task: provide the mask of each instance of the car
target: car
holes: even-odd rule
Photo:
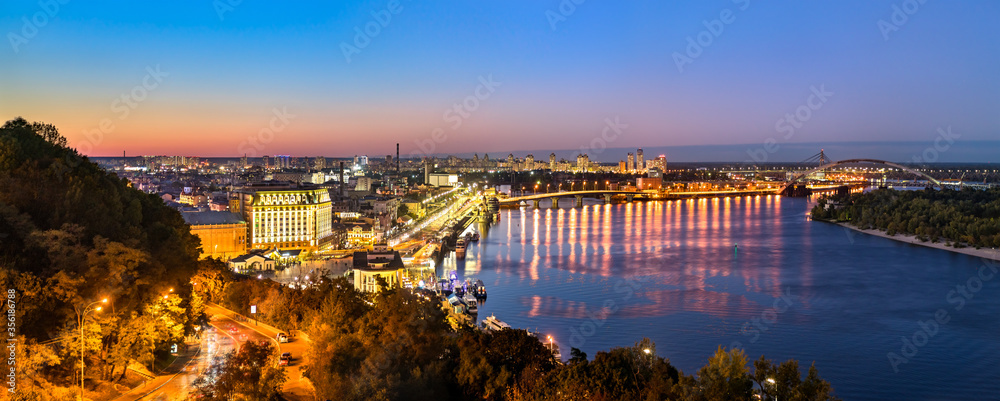
[[[279,366],[288,366],[290,363],[292,359],[291,353],[290,352],[286,352],[281,354],[279,361]]]
[[[239,333],[239,330],[235,327],[230,327],[229,331],[231,334],[235,334]]]
[[[284,332],[281,332],[276,335],[277,342],[282,343],[286,343],[290,342],[288,337]]]

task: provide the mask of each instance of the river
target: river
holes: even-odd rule
[[[822,377],[831,382],[837,396],[846,400],[949,400],[996,399],[1000,393],[1000,298],[1000,276],[981,259],[858,233],[835,225],[810,221],[807,214],[814,203],[806,198],[752,197],[616,204],[589,204],[577,209],[568,198],[559,209],[504,209],[500,221],[487,229],[481,241],[470,246],[466,260],[445,259],[441,269],[456,269],[460,276],[482,279],[489,289],[489,298],[480,308],[480,318],[493,314],[517,328],[531,328],[556,339],[566,360],[571,346],[582,349],[592,359],[597,351],[631,345],[646,336],[656,343],[656,352],[687,374],[695,374],[719,345],[743,347],[751,361],[763,355],[775,361],[798,359],[803,372],[814,361]]]

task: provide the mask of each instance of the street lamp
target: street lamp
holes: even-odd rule
[[[101,312],[102,307],[91,309],[94,305],[101,303],[105,303],[109,300],[105,298],[101,300],[93,302],[85,307],[80,315],[78,325],[80,329],[80,345],[81,373],[80,400],[82,401],[84,398],[85,363],[84,354],[84,337],[83,324],[86,317],[86,314],[92,310],[96,312]]]

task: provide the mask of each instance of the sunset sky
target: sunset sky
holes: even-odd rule
[[[403,155],[483,152],[500,155],[513,150],[572,149],[589,146],[616,117],[625,129],[603,141],[610,148],[779,143],[906,142],[933,144],[940,128],[951,126],[964,143],[1000,140],[1000,34],[996,25],[1000,1],[866,1],[770,2],[741,0],[616,2],[589,0],[577,5],[572,1],[401,1],[390,11],[390,1],[304,3],[220,0],[161,2],[4,1],[0,6],[0,29],[6,40],[0,47],[0,117],[54,123],[76,148],[92,156],[167,154],[235,156],[245,153],[337,156],[390,154],[399,141]],[[792,132],[780,120],[811,102],[814,107]],[[820,91],[828,92],[825,103],[809,96]],[[367,28],[375,36],[357,38]],[[689,58],[680,70],[675,59]]]

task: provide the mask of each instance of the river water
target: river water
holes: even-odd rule
[[[616,204],[589,204],[577,209],[568,198],[559,209],[503,209],[500,221],[489,228],[480,242],[471,245],[466,260],[446,258],[441,268],[457,270],[460,276],[482,279],[489,289],[489,298],[480,308],[480,318],[493,314],[517,328],[529,328],[554,337],[566,359],[572,346],[593,357],[597,351],[631,345],[646,336],[656,343],[656,352],[687,374],[695,374],[719,345],[743,347],[751,361],[763,354],[775,361],[797,358],[803,371],[814,361],[822,377],[832,383],[836,395],[846,400],[941,400],[1000,399],[1000,276],[980,259],[862,234],[831,224],[809,221],[808,212],[814,204],[810,199],[760,196],[752,197]]]

